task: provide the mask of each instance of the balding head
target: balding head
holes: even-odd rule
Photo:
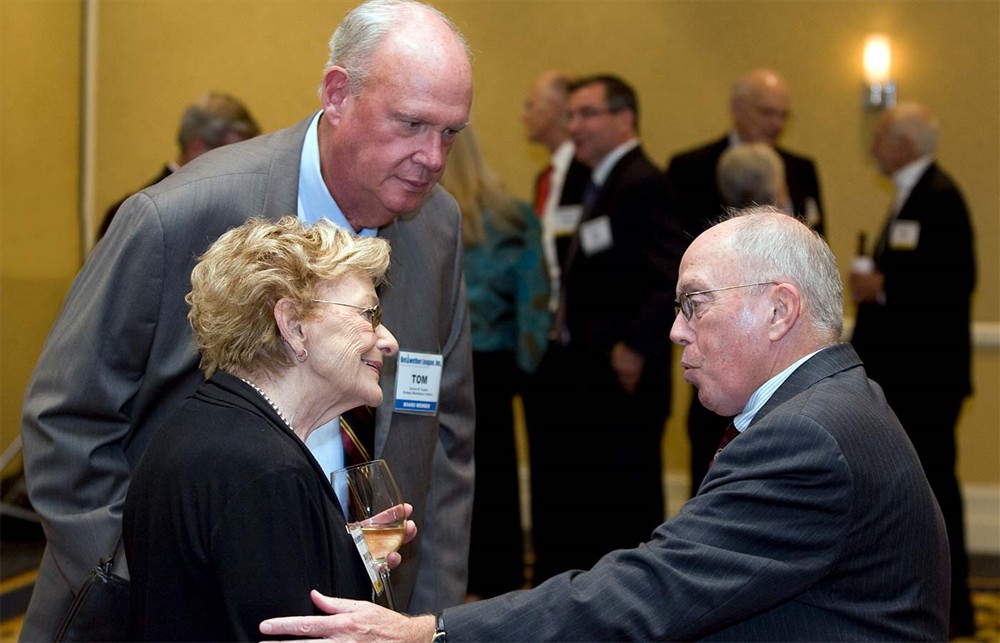
[[[769,69],[756,69],[745,74],[734,84],[731,99],[731,114],[734,128],[743,142],[762,142],[774,146],[782,133],[790,112],[790,94],[787,85],[781,76]]]
[[[566,115],[568,106],[569,86],[574,79],[570,73],[559,70],[547,70],[539,75],[533,82],[524,103],[521,119],[525,126],[528,141],[544,145],[551,153],[564,141],[568,138]]]
[[[933,154],[937,148],[940,132],[940,124],[936,115],[926,106],[911,102],[901,104],[886,111],[876,125],[872,148],[872,153],[882,173],[890,176],[901,168],[922,156]]]

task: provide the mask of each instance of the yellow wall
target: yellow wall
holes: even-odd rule
[[[81,30],[80,3],[74,0],[31,1],[1,0],[0,5],[0,444],[5,450],[19,433],[20,408],[27,380],[63,298],[80,263],[78,212],[80,90],[78,50]]]
[[[464,29],[476,52],[474,121],[487,156],[514,191],[526,198],[544,152],[524,142],[518,114],[527,85],[540,70],[555,66],[586,72],[615,72],[630,80],[640,93],[643,144],[661,165],[671,153],[721,135],[727,125],[726,103],[731,80],[750,67],[765,65],[782,70],[793,88],[794,116],[783,143],[818,160],[831,244],[838,257],[849,257],[858,230],[876,236],[892,187],[877,175],[867,153],[872,117],[860,109],[860,51],[865,34],[882,30],[892,35],[900,98],[924,101],[939,110],[944,128],[940,160],[962,185],[975,218],[981,279],[974,303],[975,320],[996,326],[1000,319],[1000,5],[995,0],[956,2],[718,0],[714,2],[647,0],[443,0],[438,3]],[[291,124],[318,106],[315,91],[326,56],[326,39],[352,2],[318,1],[98,0],[95,211],[153,177],[173,151],[179,112],[197,94],[209,87],[240,95],[267,131]],[[20,396],[42,337],[75,270],[77,61],[70,44],[77,42],[75,2],[3,0],[4,57],[3,228],[3,444],[15,436]],[[1000,362],[996,348],[976,351],[975,375],[978,394],[967,403],[960,428],[962,478],[967,482],[1000,483]],[[683,469],[687,447],[681,422],[688,392],[680,385],[666,446],[670,468]],[[10,127],[9,112],[51,127],[46,134],[61,137],[56,145],[42,145],[32,127]],[[32,158],[45,156],[45,172],[34,176]],[[934,307],[934,292],[928,292],[928,315],[948,314]],[[13,14],[25,14],[25,22],[12,27]],[[26,62],[42,68],[35,74],[25,68]],[[39,37],[28,39],[30,23]]]

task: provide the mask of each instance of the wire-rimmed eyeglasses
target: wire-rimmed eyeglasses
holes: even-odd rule
[[[690,321],[695,312],[697,302],[693,302],[690,298],[696,295],[705,294],[722,291],[764,285],[774,285],[778,282],[770,281],[751,283],[696,291],[679,294],[679,301],[674,301],[674,308],[675,316],[682,313],[686,319]]]
[[[381,325],[382,311],[379,303],[374,306],[369,308],[352,304],[319,299],[312,299],[313,302],[343,306],[353,308],[359,310],[362,317],[371,323],[373,331],[377,331],[378,326]]]

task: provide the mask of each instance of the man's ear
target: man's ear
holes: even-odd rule
[[[770,301],[772,308],[768,326],[769,338],[773,341],[777,341],[783,338],[794,328],[801,313],[801,294],[795,284],[781,283],[775,286],[770,296]]]
[[[350,86],[350,78],[346,70],[338,66],[332,66],[325,72],[322,85],[321,98],[324,115],[332,124],[336,124],[342,115],[347,104],[351,97]]]

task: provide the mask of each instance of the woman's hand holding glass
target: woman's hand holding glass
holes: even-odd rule
[[[360,537],[370,554],[375,574],[373,584],[379,594],[384,593],[389,609],[396,609],[390,582],[390,567],[397,565],[401,560],[397,550],[416,535],[416,525],[408,519],[413,507],[403,502],[401,495],[385,460],[375,460],[336,471],[331,475],[334,489],[347,489],[348,529],[357,542]]]

